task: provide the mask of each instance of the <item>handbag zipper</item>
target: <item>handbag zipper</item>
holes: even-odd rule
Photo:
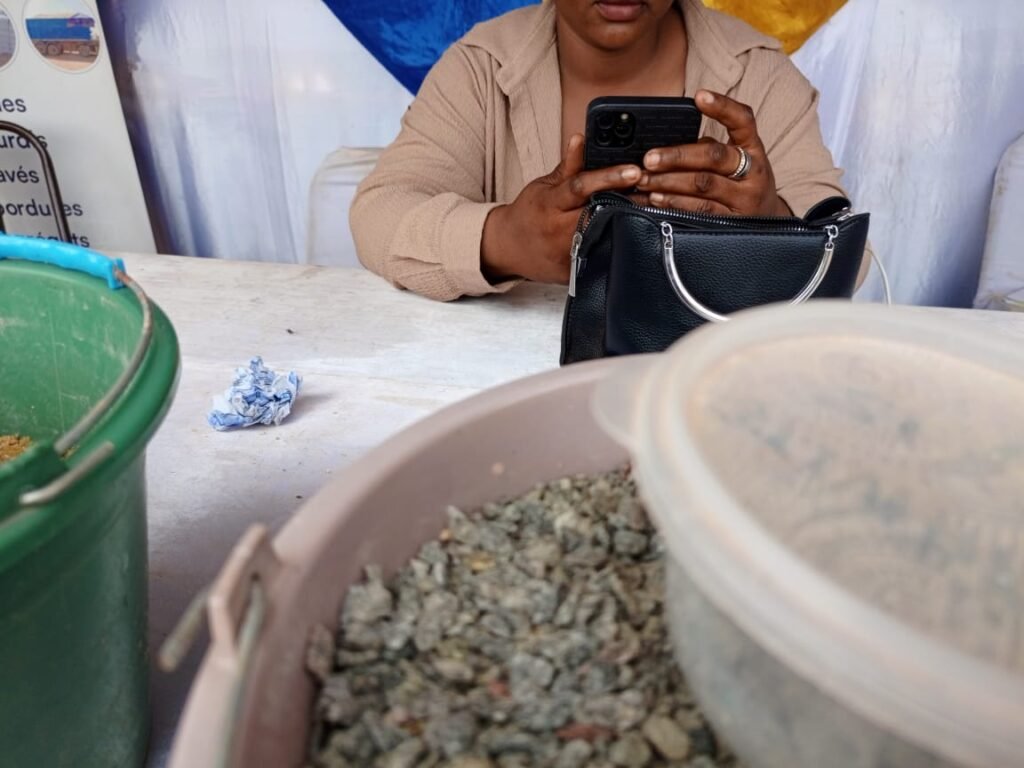
[[[814,227],[807,226],[801,219],[794,217],[766,216],[720,216],[695,212],[678,212],[650,206],[641,206],[626,198],[615,195],[601,195],[589,207],[596,211],[605,206],[632,208],[640,212],[657,217],[661,219],[668,218],[680,221],[693,221],[702,223],[715,224],[736,229],[737,222],[752,223],[777,224],[784,222],[791,222],[788,227],[779,227],[777,231],[814,231]]]
[[[663,219],[660,223],[660,228],[663,238],[663,254],[666,259],[671,259],[674,254],[674,230],[670,222]],[[839,234],[839,227],[835,224],[825,225],[822,230],[826,235],[826,242],[824,248],[825,255],[830,258],[834,254],[835,244]],[[574,253],[578,253],[579,245],[582,241],[582,234],[577,232],[574,236]],[[842,221],[850,217],[853,213],[847,213],[835,221]]]
[[[791,220],[784,217],[719,217],[708,214],[701,214],[693,212],[685,212],[675,213],[662,208],[634,205],[637,211],[662,218],[670,218],[679,221],[694,221],[702,223],[716,224],[733,229],[741,229],[736,226],[737,220],[747,223],[777,223]],[[791,225],[787,227],[773,227],[773,231],[811,231],[812,228],[802,225]],[[619,207],[626,207],[616,203]]]
[[[573,236],[570,254],[570,265],[569,296],[575,297],[577,277],[579,270],[579,253],[583,238],[583,233],[578,229]]]

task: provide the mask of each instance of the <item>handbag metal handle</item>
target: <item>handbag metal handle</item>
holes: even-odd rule
[[[674,257],[674,230],[669,222],[663,221],[660,226],[663,238],[664,267],[669,281],[681,302],[693,313],[710,322],[728,322],[728,316],[716,312],[707,307],[694,297],[681,278]],[[827,225],[824,230],[827,237],[820,262],[817,269],[805,286],[789,303],[798,304],[805,302],[817,291],[824,279],[831,265],[835,249],[835,243],[839,233],[838,225]]]

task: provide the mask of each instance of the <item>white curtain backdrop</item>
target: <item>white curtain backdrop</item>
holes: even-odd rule
[[[845,182],[858,208],[872,212],[872,242],[888,268],[896,300],[906,303],[971,307],[977,289],[996,168],[1009,146],[1024,132],[1024,1],[1008,0],[850,0],[833,19],[793,56],[796,63],[822,93],[823,132],[839,166],[847,170]],[[876,275],[859,296],[876,300],[881,294]]]
[[[164,248],[181,254],[295,263],[306,251],[307,214],[310,183],[325,156],[342,146],[384,146],[392,140],[412,96],[364,50],[320,0],[112,0],[104,6],[103,19],[115,56],[132,137],[155,220],[162,224]],[[347,211],[338,211],[338,220],[347,221]]]
[[[392,139],[411,96],[351,37],[320,0],[111,0],[103,17],[109,39],[125,56],[120,75],[128,95],[128,118],[156,220],[166,222],[165,243],[173,251],[195,255],[278,261],[353,262],[344,207],[356,179],[369,167],[364,152],[330,154],[340,148],[381,147]],[[826,143],[831,147],[858,208],[873,213],[871,240],[889,269],[898,302],[969,307],[977,289],[996,166],[1007,148],[1024,130],[1024,0],[851,0],[793,59],[822,92],[821,112]],[[877,300],[879,287],[873,278],[860,296]],[[313,243],[308,240],[310,211],[317,224]],[[322,165],[310,207],[310,183]]]

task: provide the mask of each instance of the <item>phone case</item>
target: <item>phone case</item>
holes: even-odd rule
[[[587,110],[585,156],[585,169],[590,170],[622,164],[642,165],[645,154],[655,148],[695,142],[699,137],[702,116],[692,99],[681,97],[602,97],[591,102]]]

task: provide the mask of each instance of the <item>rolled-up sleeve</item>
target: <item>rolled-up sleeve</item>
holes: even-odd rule
[[[759,132],[774,173],[778,195],[797,216],[803,216],[817,203],[834,196],[848,196],[841,183],[842,171],[835,167],[832,155],[823,142],[818,114],[819,94],[786,55],[781,52],[761,49],[751,52],[747,68],[755,67],[766,73],[767,85],[762,91],[761,103],[755,110]],[[862,282],[870,265],[871,247],[868,243],[858,282]]]
[[[758,129],[774,173],[778,194],[797,216],[802,216],[817,203],[831,196],[846,195],[841,185],[841,171],[835,167],[831,154],[823,143],[818,116],[819,94],[786,55],[780,52],[760,49],[751,53],[747,69],[756,68],[765,73],[767,84],[756,112]]]
[[[396,286],[445,302],[467,295],[476,296],[508,290],[515,282],[492,285],[481,273],[480,249],[483,230],[488,213],[499,204],[485,200],[486,146],[484,135],[487,123],[482,76],[470,52],[458,44],[448,50],[431,71],[402,121],[400,136],[383,153],[374,171],[359,186],[350,211],[350,225],[361,263]]]

